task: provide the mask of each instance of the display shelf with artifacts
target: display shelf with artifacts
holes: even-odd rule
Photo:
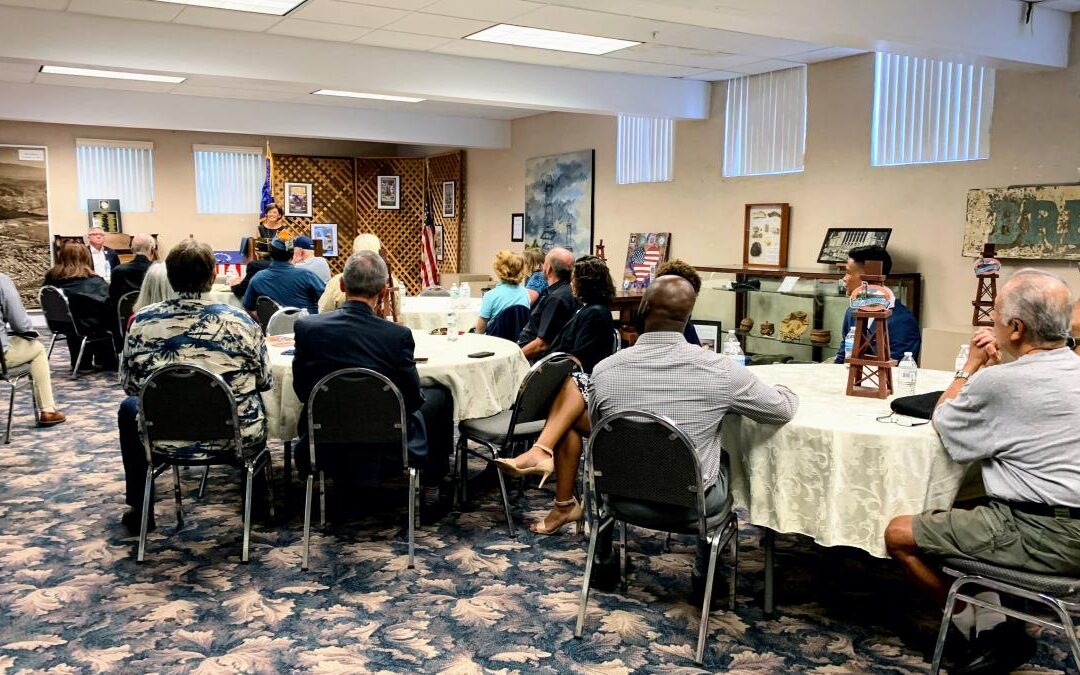
[[[750,331],[736,331],[746,354],[788,355],[799,361],[830,361],[843,339],[841,328],[850,301],[846,289],[842,288],[843,270],[802,269],[792,268],[759,269],[742,265],[718,266],[694,266],[704,280],[694,311],[694,319],[720,320],[726,325],[740,326],[743,319],[750,317],[756,323]],[[918,321],[921,309],[922,279],[919,273],[892,273],[888,278],[888,284],[897,299],[909,307]]]

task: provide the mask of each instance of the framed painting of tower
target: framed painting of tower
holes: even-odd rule
[[[524,230],[526,246],[534,246],[546,252],[558,246],[571,250],[575,258],[592,252],[594,188],[594,150],[590,149],[556,155],[527,159],[526,164],[526,197]]]

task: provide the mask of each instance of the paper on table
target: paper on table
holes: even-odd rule
[[[796,285],[800,278],[797,276],[786,276],[777,290],[780,293],[789,293],[794,291]]]

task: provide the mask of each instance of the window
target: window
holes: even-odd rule
[[[76,139],[79,208],[85,211],[88,199],[119,199],[121,208],[125,212],[150,212],[153,208],[153,143],[140,142]]]
[[[259,148],[227,147],[195,145],[194,153],[197,212],[205,214],[236,214],[259,213],[260,209],[262,186],[265,179],[265,169],[262,159],[262,153]]]
[[[807,94],[805,66],[728,80],[725,114],[725,143],[723,163],[723,176],[730,177],[795,172],[803,171],[805,149]]]
[[[617,147],[616,180],[617,184],[624,184],[673,181],[674,123],[673,119],[619,115],[617,127]]]
[[[992,68],[877,52],[875,63],[875,83],[872,137],[872,165],[878,166],[985,159],[989,158],[989,138],[994,92],[995,72]]]

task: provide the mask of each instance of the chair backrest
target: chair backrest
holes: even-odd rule
[[[530,316],[530,308],[522,305],[513,305],[502,310],[489,321],[485,329],[485,334],[516,342],[521,332],[527,324]]]
[[[281,307],[276,301],[266,296],[259,296],[256,300],[256,305],[255,310],[258,323],[265,333],[270,319]]]
[[[574,372],[582,369],[579,361],[572,355],[561,352],[554,352],[537,361],[529,370],[519,388],[508,430],[507,444],[509,443],[515,427],[520,424],[546,419],[552,402],[568,377]]]
[[[595,504],[601,505],[603,495],[690,509],[698,514],[700,533],[705,538],[705,516],[704,493],[699,459],[690,438],[668,418],[647,411],[631,410],[609,415],[593,426],[586,450],[586,474]],[[611,513],[619,520],[626,520],[620,513]]]
[[[171,364],[154,371],[142,385],[139,395],[139,413],[140,431],[149,460],[151,453],[168,456],[176,455],[166,443],[219,443],[223,449],[216,453],[225,455],[231,450],[237,460],[242,460],[243,450],[237,405],[232,391],[220,376],[201,366],[190,364]]]
[[[39,290],[39,302],[47,324],[51,331],[55,333],[60,333],[77,337],[81,337],[75,324],[68,300],[62,290],[53,286],[46,285]]]
[[[129,291],[121,296],[118,301],[117,310],[120,331],[119,335],[125,336],[127,332],[129,320],[134,311],[134,306],[136,303],[139,295],[139,291]]]
[[[620,332],[618,327],[613,329],[614,334],[614,338],[612,354],[618,352],[621,348],[621,341],[622,343]]]
[[[309,445],[313,467],[315,463],[315,446],[319,443],[373,444],[401,443],[403,462],[408,463],[408,445],[406,409],[402,395],[393,382],[383,375],[367,368],[346,368],[331,373],[322,378],[313,388],[307,402]],[[362,414],[357,411],[362,401]]]
[[[307,314],[305,309],[293,307],[283,307],[274,313],[269,319],[264,333],[269,336],[274,335],[290,334],[294,332],[294,325],[298,319]]]
[[[450,292],[441,286],[433,285],[425,288],[420,292],[418,297],[450,297]]]

